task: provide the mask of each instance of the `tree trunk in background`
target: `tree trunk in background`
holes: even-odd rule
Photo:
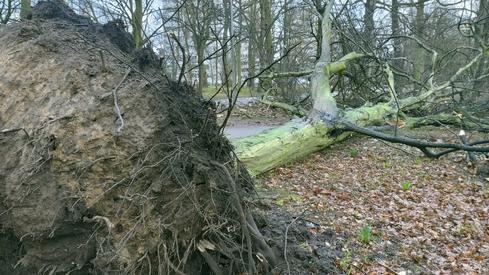
[[[267,66],[273,62],[273,29],[273,25],[272,4],[272,0],[260,0],[260,12],[261,18],[260,22],[261,26],[260,25],[261,39],[263,44],[263,48],[259,50],[261,50],[261,67],[262,69]]]
[[[223,49],[222,51],[224,56],[222,61],[223,63],[223,72],[222,79],[223,83],[227,82],[227,87],[233,87],[233,77],[230,75],[233,71],[233,67],[230,61],[228,53],[228,48],[231,47],[231,51],[233,51],[233,41],[229,41],[231,42],[223,45]],[[223,39],[223,44],[232,37],[232,17],[231,10],[232,0],[225,0],[223,3],[224,10]]]
[[[26,19],[31,15],[32,9],[31,4],[31,0],[21,0],[20,7],[20,15],[21,19]],[[9,1],[8,0],[8,4],[10,4],[13,2]]]
[[[399,0],[392,0],[391,11],[391,35],[395,37],[401,35],[400,34],[399,15]],[[391,64],[396,69],[402,71],[403,69],[401,60],[398,60],[402,55],[400,39],[398,38],[393,38],[393,57],[394,59]],[[394,75],[395,82],[395,91],[401,92],[399,84],[399,77],[396,75]]]
[[[248,43],[248,77],[254,75],[256,70],[256,58],[255,54],[257,49],[256,42],[258,41],[256,24],[257,20],[256,12],[257,14],[256,0],[251,0],[248,17],[249,15],[248,32],[249,36]],[[248,82],[248,88],[254,88],[255,84],[253,80]]]
[[[365,38],[364,38],[366,49],[371,49],[373,53],[374,52],[376,45],[375,41],[374,28],[375,28],[374,21],[374,16],[375,10],[376,0],[366,0],[365,5],[364,16],[363,21],[364,19],[364,28]],[[367,66],[366,70],[365,75],[366,73],[367,78],[370,78],[372,74],[372,68]]]
[[[260,56],[260,68],[263,69],[273,62],[274,55],[273,48],[273,21],[271,5],[272,5],[272,0],[260,0],[260,42],[261,44],[259,48]],[[260,80],[260,88],[265,92],[272,88],[272,83],[270,79]]]
[[[369,45],[367,46],[374,46],[375,42],[374,31],[374,16],[376,0],[366,0],[365,6],[364,17],[364,22],[365,40]]]
[[[195,41],[195,44],[197,53],[198,73],[198,92],[201,96],[203,92],[203,88],[207,86],[207,77],[206,70],[204,62],[205,54],[205,41]]]
[[[133,13],[132,24],[134,41],[135,41],[136,48],[140,48],[141,47],[143,42],[142,33],[142,21],[143,13],[142,0],[134,0],[135,8]]]
[[[214,83],[213,83],[215,87],[219,87],[221,79],[221,75],[219,74],[219,70],[220,62],[221,62],[220,58],[215,58],[214,61],[214,72],[215,74]],[[215,42],[214,44],[215,46],[214,51],[217,52],[218,52],[220,47],[219,44],[220,43]],[[214,28],[217,29],[217,23],[215,20],[214,24]]]
[[[292,29],[293,13],[289,5],[290,0],[285,0],[283,6],[283,22],[281,50],[281,55],[286,57],[281,60],[280,65],[280,72],[287,72],[292,70],[291,66],[293,62],[291,62],[291,56],[285,56],[287,52],[289,50],[291,37],[292,37]],[[290,80],[287,78],[276,81],[281,91],[281,95],[288,99],[289,95],[295,92]]]
[[[316,40],[317,44],[316,49],[316,60],[319,60],[321,56],[321,52],[322,46],[321,48],[322,42],[322,22],[321,18],[318,18],[316,22],[317,29],[316,30]],[[315,0],[314,4],[315,4],[316,9],[321,15],[322,13],[322,12],[319,7],[321,6],[321,0]]]
[[[231,73],[231,80],[229,83],[232,88],[236,84],[241,83],[241,44],[240,40],[241,20],[241,1],[238,1],[239,19],[238,17],[239,27],[238,32],[235,32],[234,25],[234,16],[235,14],[232,0],[227,0],[224,4],[225,15],[224,32],[229,34],[230,41],[229,45],[230,45],[231,58],[226,58],[227,66]],[[226,35],[224,40],[226,41]],[[233,93],[233,99],[235,96]]]
[[[242,72],[241,51],[241,43],[242,21],[242,0],[238,0],[238,31],[234,32],[236,36],[234,41],[236,42],[235,45],[234,55],[235,73],[235,82],[233,83],[237,83],[240,84],[242,80]]]
[[[191,34],[188,28],[183,28],[183,37],[185,49],[190,49],[191,35]],[[193,85],[193,75],[192,71],[188,70],[187,69],[185,73],[186,75],[186,81],[191,85]],[[184,24],[190,25],[191,23],[188,17],[189,16],[182,16],[181,21],[182,19],[183,24],[186,25]],[[186,59],[185,62],[187,61]]]
[[[420,45],[416,44],[415,45],[414,68],[413,74],[415,79],[423,83],[423,75],[425,63],[425,51]],[[415,33],[415,36],[422,40],[424,36],[425,20],[424,12],[425,4],[425,0],[418,0],[416,7],[416,13],[414,29]]]
[[[289,9],[289,0],[285,0],[283,7],[284,12],[283,19],[283,30],[282,51],[282,55],[284,55],[287,51],[290,45],[290,40],[292,24],[292,17],[293,15]],[[287,56],[284,60],[288,60]],[[286,65],[287,62],[282,62]]]
[[[219,72],[220,62],[221,62],[220,58],[217,58],[217,56],[214,60],[215,78],[214,83],[215,87],[219,87],[221,79],[221,75]],[[220,47],[219,43],[217,42],[215,42],[215,52],[218,52]],[[217,29],[217,21],[214,21],[214,28]]]
[[[480,0],[479,7],[477,15],[477,21],[479,22],[476,26],[476,35],[480,41],[475,41],[476,44],[483,42],[487,46],[489,42],[489,0]],[[488,83],[488,79],[484,78],[474,82],[474,97],[484,96],[484,94],[480,92],[483,91],[487,88]],[[488,62],[487,58],[483,58],[485,59],[480,60],[476,71],[476,77],[480,77],[487,72]],[[489,95],[485,94],[486,98],[485,99],[489,99]],[[480,47],[480,45],[475,45],[476,48]]]

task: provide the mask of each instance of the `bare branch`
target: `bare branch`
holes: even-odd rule
[[[415,147],[419,149],[427,156],[431,158],[438,158],[446,154],[457,151],[461,150],[469,152],[489,152],[489,147],[474,146],[476,145],[489,144],[489,140],[484,140],[471,143],[463,144],[439,143],[435,143],[404,137],[397,136],[397,137],[389,135],[376,131],[362,127],[360,127],[350,122],[345,121],[341,121],[339,124],[346,130],[351,131],[386,141],[393,143],[404,144],[410,146]],[[445,151],[438,153],[433,152],[428,149],[431,148],[439,148],[450,149]]]

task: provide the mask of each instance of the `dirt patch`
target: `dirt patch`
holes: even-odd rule
[[[299,275],[314,274],[339,274],[343,273],[336,267],[336,261],[342,254],[342,246],[337,234],[330,229],[313,222],[307,219],[307,213],[300,213],[296,215],[286,212],[276,206],[270,205],[262,209],[265,210],[256,214],[259,226],[264,235],[275,250],[277,255],[281,255],[284,260],[276,266],[273,273],[280,274],[295,274]]]

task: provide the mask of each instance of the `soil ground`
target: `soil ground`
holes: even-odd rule
[[[288,228],[289,232],[302,228],[308,231],[309,236],[294,240],[293,252],[296,258],[303,258],[306,262],[317,259],[334,263],[339,270],[352,274],[403,274],[439,273],[482,274],[489,269],[489,176],[484,171],[489,164],[488,156],[480,155],[479,171],[468,165],[465,153],[455,153],[436,160],[427,159],[416,149],[405,146],[393,145],[373,139],[358,136],[313,155],[304,160],[275,169],[257,178],[258,192],[267,215],[274,217],[284,230]],[[240,125],[244,128],[256,119],[263,124],[286,120],[290,117],[285,113],[280,112],[274,117],[270,117],[266,106],[256,105],[236,113],[230,124],[235,126]],[[455,134],[458,129],[427,127],[410,131],[402,130],[402,134],[409,136],[420,136],[431,141],[445,141],[458,142]],[[488,138],[489,134],[474,134],[471,140],[478,138]],[[322,274],[320,270],[310,268],[311,273]]]

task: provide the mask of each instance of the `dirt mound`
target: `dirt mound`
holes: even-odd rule
[[[242,198],[251,187],[247,173],[240,168],[232,154],[230,145],[219,133],[213,112],[187,87],[169,81],[161,72],[151,50],[133,50],[131,36],[125,32],[117,21],[102,26],[75,14],[64,5],[55,2],[41,2],[34,8],[32,20],[9,25],[0,29],[0,254],[0,274],[65,273],[77,274],[126,273],[177,273],[200,274],[226,268],[232,273],[250,269],[260,250],[251,250],[256,246],[266,252],[266,247],[252,227],[242,225],[251,219]]]

